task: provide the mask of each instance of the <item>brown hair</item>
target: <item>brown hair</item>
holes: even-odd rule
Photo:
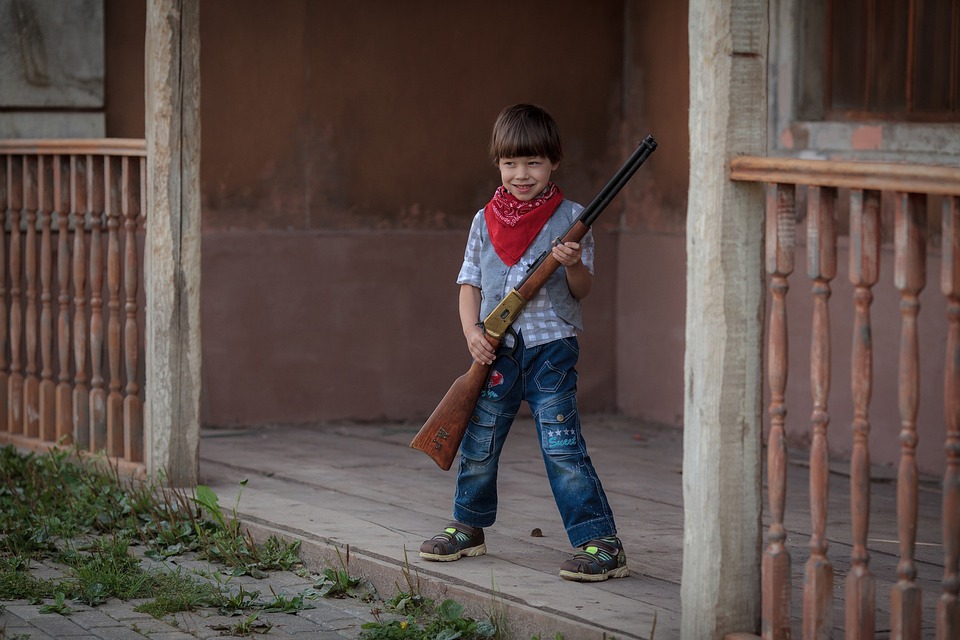
[[[506,108],[499,114],[494,125],[489,150],[490,156],[495,165],[502,157],[543,156],[555,164],[562,159],[563,152],[559,128],[552,116],[544,109],[536,105],[518,104]]]

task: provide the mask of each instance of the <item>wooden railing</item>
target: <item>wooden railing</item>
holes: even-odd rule
[[[787,460],[785,424],[788,353],[786,298],[795,257],[798,186],[806,188],[807,268],[812,287],[811,381],[812,397],[810,452],[810,553],[804,567],[802,629],[804,638],[826,638],[832,636],[834,587],[832,561],[827,557],[828,465],[827,430],[829,419],[827,399],[831,381],[829,300],[832,280],[837,275],[837,217],[839,194],[849,192],[849,279],[855,290],[851,388],[854,411],[850,479],[851,551],[845,585],[845,637],[874,639],[878,597],[868,549],[871,467],[868,445],[873,352],[870,308],[880,267],[882,195],[894,202],[894,284],[899,293],[901,310],[899,360],[900,457],[897,481],[897,520],[899,561],[889,603],[892,638],[921,638],[921,595],[915,562],[918,511],[917,422],[919,382],[918,295],[925,285],[927,245],[927,194],[936,194],[942,202],[942,268],[940,288],[947,301],[947,327],[944,390],[945,427],[942,513],[943,573],[935,624],[938,639],[960,638],[960,399],[960,168],[909,165],[739,157],[731,161],[731,179],[767,184],[766,237],[766,268],[769,278],[768,376],[770,391],[767,472],[770,521],[762,564],[762,630],[764,638],[791,638],[791,564],[785,527]]]
[[[0,245],[0,442],[40,449],[59,443],[106,454],[129,473],[143,470],[144,452],[142,356],[143,317],[142,256],[146,164],[144,140],[0,140],[0,226],[5,230]]]

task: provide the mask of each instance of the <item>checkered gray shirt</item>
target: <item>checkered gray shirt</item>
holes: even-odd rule
[[[542,287],[532,299],[527,302],[521,314],[512,327],[522,334],[525,346],[534,346],[577,335],[575,327],[563,320],[554,312],[546,288]],[[475,216],[472,223],[461,268],[456,281],[461,285],[466,284],[481,288],[481,276],[480,257],[485,225],[484,211],[482,208]],[[529,247],[519,261],[508,269],[504,295],[518,286],[527,273],[527,268],[538,258]],[[594,271],[594,238],[589,231],[580,242],[582,249],[581,260],[592,275]],[[493,291],[484,295],[494,295]]]

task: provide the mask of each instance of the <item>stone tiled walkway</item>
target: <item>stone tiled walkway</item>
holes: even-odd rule
[[[157,619],[146,613],[135,611],[135,607],[151,599],[123,601],[113,599],[94,607],[67,601],[68,613],[41,613],[41,607],[52,600],[34,605],[25,600],[0,601],[0,640],[46,640],[50,639],[89,640],[183,640],[217,638],[237,638],[238,625],[254,614],[255,632],[245,637],[326,640],[357,639],[361,632],[361,625],[376,620],[373,611],[377,604],[362,602],[356,599],[313,597],[304,600],[313,607],[293,613],[270,613],[251,608],[236,616],[223,615],[217,609],[207,608],[173,614]],[[259,591],[258,601],[270,601],[278,594],[288,599],[313,589],[320,576],[288,571],[271,571],[266,578],[258,579],[249,576],[229,577],[217,573],[217,568],[203,561],[179,558],[166,562],[170,569],[187,572],[198,580],[215,581],[235,595],[242,589],[250,594]],[[52,563],[34,563],[30,569],[35,578],[54,579],[64,576],[61,569]],[[391,619],[390,614],[377,612],[383,621]],[[156,567],[158,563],[144,559],[143,565]]]

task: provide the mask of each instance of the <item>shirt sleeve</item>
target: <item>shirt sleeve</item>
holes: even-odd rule
[[[482,241],[483,209],[481,209],[474,217],[468,237],[462,265],[457,278],[457,285],[467,284],[481,289],[481,275],[480,260]]]

